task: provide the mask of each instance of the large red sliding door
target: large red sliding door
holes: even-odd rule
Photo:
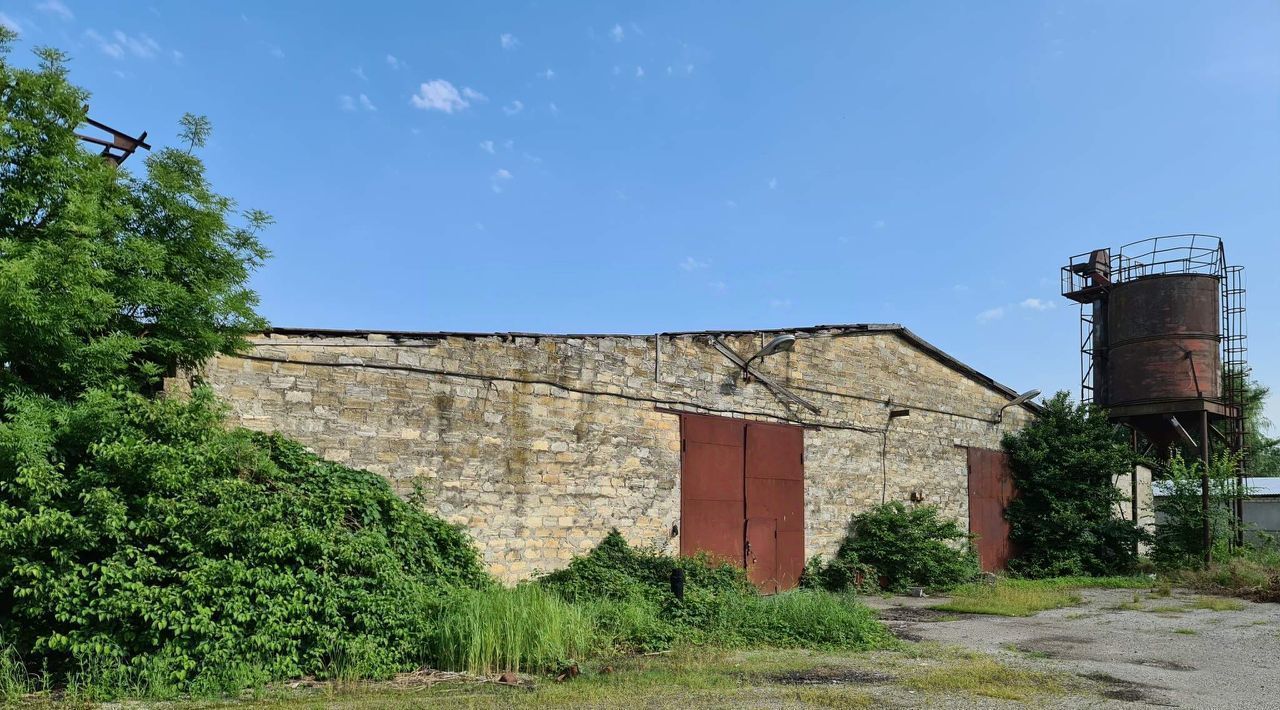
[[[703,552],[725,557],[745,566],[751,579],[762,592],[770,593],[796,586],[804,565],[803,428],[701,415],[682,415],[681,553],[687,555]]]
[[[1009,540],[1010,527],[1004,513],[1008,504],[1016,495],[1009,467],[1007,454],[1003,451],[969,447],[967,451],[970,532],[977,536],[976,544],[982,570],[988,572],[1004,571],[1014,551]]]

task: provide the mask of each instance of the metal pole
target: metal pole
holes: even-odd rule
[[[1210,516],[1210,484],[1209,477],[1210,457],[1209,424],[1208,410],[1204,409],[1201,413],[1201,436],[1202,480],[1202,528],[1203,562],[1206,569],[1212,564],[1212,534]]]

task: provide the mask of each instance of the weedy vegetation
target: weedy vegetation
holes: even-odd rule
[[[960,585],[949,592],[950,600],[933,608],[945,611],[1012,616],[1027,616],[1046,610],[1079,604],[1082,598],[1078,590],[1087,588],[1144,589],[1155,584],[1148,577],[1066,577],[1036,580],[1001,578],[992,583],[983,582]]]

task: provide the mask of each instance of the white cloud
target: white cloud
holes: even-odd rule
[[[878,220],[873,223],[873,228],[877,229],[881,229],[885,227],[886,223],[884,220]]]
[[[625,37],[625,33],[620,24],[615,24],[609,32],[609,35],[614,42],[622,42]]]
[[[629,26],[636,36],[644,36],[643,30],[634,22],[630,22]]]
[[[679,263],[679,268],[687,272],[690,272],[707,268],[709,264],[708,262],[702,261],[692,256],[688,256]]]
[[[185,54],[177,50],[172,50],[171,55],[175,64],[181,64],[185,58]]]
[[[373,112],[377,111],[376,107],[369,98],[362,93],[355,97],[346,94],[338,96],[340,108],[345,111],[353,112],[359,109],[366,111]]]
[[[491,175],[490,179],[491,189],[496,193],[502,193],[504,189],[505,184],[513,180],[513,175],[505,169],[499,169]]]
[[[964,293],[969,291],[970,287],[966,284],[958,283],[953,286],[952,290],[958,293]]]
[[[1006,309],[1002,305],[1001,307],[990,308],[978,314],[976,318],[979,323],[984,323],[1000,319],[1004,317]]]
[[[479,147],[484,151],[492,155],[495,153],[494,144],[493,140],[486,140],[479,143]]]
[[[739,206],[736,200],[729,199],[725,201],[725,206],[732,209],[736,209]]]
[[[644,78],[645,74],[644,68],[641,66],[637,66],[635,72],[636,78]]]
[[[770,306],[775,309],[785,309],[791,307],[792,303],[791,299],[771,299],[769,302]]]
[[[285,56],[285,52],[281,47],[274,45],[269,45],[269,53],[274,57],[278,59],[283,59]]]
[[[527,160],[533,163],[538,164],[542,162],[542,158],[527,152],[523,152],[523,157]]]
[[[519,100],[514,100],[509,104],[501,108],[506,115],[511,116],[518,114],[524,110],[524,104]]]
[[[394,56],[390,54],[386,54],[385,60],[390,68],[393,70],[398,70],[403,66],[402,62]]]
[[[135,37],[118,30],[112,33],[110,38],[102,36],[93,29],[85,31],[85,36],[94,42],[103,53],[113,58],[120,59],[128,55],[143,59],[149,59],[154,58],[161,48],[158,42],[144,34]]]
[[[708,283],[708,287],[714,292],[718,294],[724,294],[727,290],[727,284],[723,281],[713,281]]]
[[[555,102],[550,102],[548,106],[550,112],[554,115],[558,115],[559,109]]]
[[[620,75],[621,71],[621,67],[618,65],[614,65],[612,69],[612,72],[614,76]]]
[[[500,42],[502,49],[510,51],[520,47],[520,41],[513,35],[509,33],[503,33],[500,37]]]
[[[771,177],[768,182],[768,186],[770,190],[776,190],[778,183],[777,177]]]
[[[364,72],[362,66],[357,66],[351,71],[356,76],[362,81],[366,81],[368,80],[367,76]]]
[[[470,106],[469,97],[473,100],[481,100],[474,97],[484,98],[478,92],[474,92],[468,88],[464,88],[463,92],[468,94],[466,99],[449,81],[442,79],[436,79],[421,84],[418,92],[411,97],[411,105],[417,108],[429,111],[434,110],[450,114],[464,110]]]
[[[512,150],[514,146],[514,139],[509,139],[503,142],[503,147],[508,150]]]
[[[462,96],[469,101],[473,101],[479,103],[485,102],[489,99],[485,95],[469,87],[464,87],[462,90]]]
[[[1056,304],[1053,302],[1044,300],[1037,298],[1027,298],[1020,303],[1020,306],[1025,309],[1040,311],[1046,311],[1054,308]]]
[[[547,80],[555,79],[556,73],[550,68],[548,68],[545,71],[537,73],[539,74],[537,75]]]
[[[58,17],[63,20],[68,21],[74,19],[74,13],[64,4],[58,0],[47,0],[36,5],[36,9]]]

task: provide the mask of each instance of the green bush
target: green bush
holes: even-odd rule
[[[814,591],[789,592],[769,597],[758,595],[742,568],[703,557],[676,558],[633,548],[614,530],[589,554],[574,559],[566,568],[542,577],[538,584],[582,606],[594,620],[603,643],[622,651],[657,651],[683,643],[726,647],[787,646],[837,647],[855,649],[878,647],[887,643],[888,634],[867,609],[850,598]],[[678,567],[685,571],[685,599],[677,600],[670,589],[671,571]]]
[[[969,536],[955,521],[943,519],[936,507],[926,505],[910,507],[896,501],[877,506],[864,513],[854,516],[834,559],[825,566],[812,560],[808,571],[814,585],[833,591],[845,591],[857,588],[857,579],[863,578],[863,590],[881,583],[885,589],[900,592],[911,586],[945,588],[968,581],[980,573],[978,561]]]
[[[686,590],[706,589],[718,593],[754,593],[753,589],[742,568],[703,556],[676,558],[648,550],[641,550],[631,547],[616,529],[610,531],[602,541],[586,555],[575,557],[568,566],[539,578],[540,583],[570,601],[605,598],[624,600],[640,598],[661,602],[671,599],[670,582],[673,569],[684,569]]]
[[[1010,562],[1010,571],[1029,577],[1108,576],[1128,574],[1136,568],[1138,543],[1147,538],[1144,531],[1116,515],[1118,505],[1126,499],[1113,483],[1117,476],[1132,474],[1136,459],[1123,432],[1109,421],[1104,411],[1090,405],[1072,405],[1067,392],[1060,392],[1045,403],[1042,413],[1020,432],[1005,435],[1003,445],[1009,455],[1011,471],[1018,495],[1005,510],[1016,555]]]
[[[150,400],[132,393],[91,391],[73,405],[32,396],[9,398],[0,430],[0,636],[29,667],[65,679],[92,667],[112,667],[132,685],[156,688],[230,690],[261,681],[358,668],[363,676],[384,676],[422,661],[434,601],[443,590],[491,585],[466,534],[400,500],[381,477],[322,460],[282,437],[225,429],[211,393],[199,388],[190,401]]]
[[[504,671],[542,672],[554,669],[567,660],[580,657],[591,650],[594,634],[591,617],[582,610],[538,586],[525,584],[511,589],[497,587],[479,590],[462,590],[449,594],[443,599],[432,629],[429,656],[441,667],[483,674]]]

